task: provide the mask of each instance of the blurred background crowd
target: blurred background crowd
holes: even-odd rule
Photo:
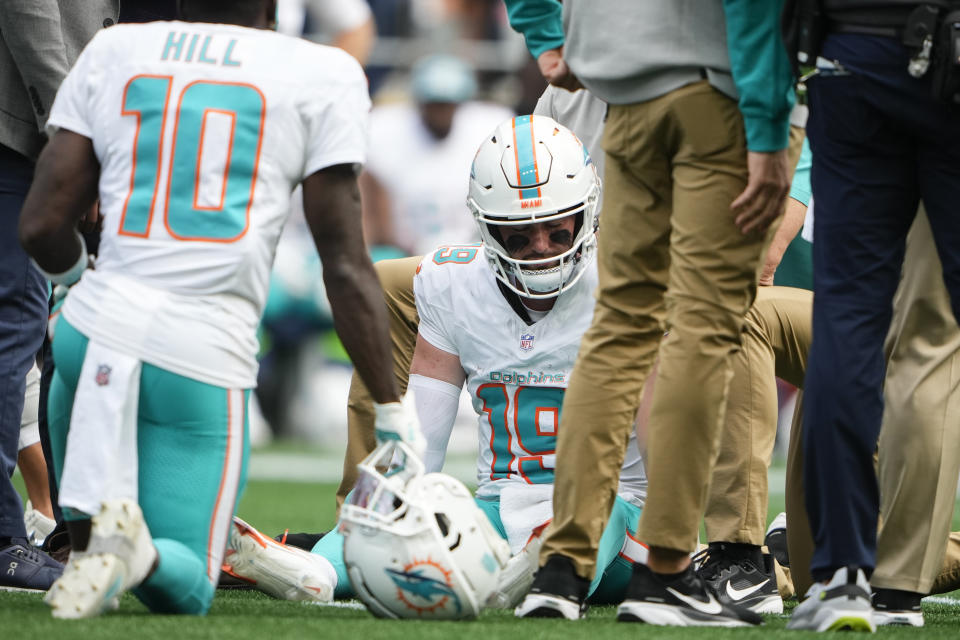
[[[512,114],[532,112],[546,85],[521,36],[510,28],[504,3],[498,0],[279,0],[277,9],[280,32],[343,48],[360,61],[368,76],[374,108],[371,114],[369,158],[361,179],[365,237],[375,260],[424,253],[443,243],[466,243],[478,240],[476,227],[466,209],[467,175],[479,140]],[[262,358],[256,408],[251,407],[251,436],[254,446],[277,436],[341,446],[346,420],[346,395],[352,369],[334,333],[320,274],[320,265],[301,212],[293,213],[278,250],[261,332]],[[451,451],[475,449],[473,410],[467,410],[452,439]]]

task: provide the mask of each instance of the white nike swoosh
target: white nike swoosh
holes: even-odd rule
[[[702,613],[716,615],[721,613],[722,609],[720,603],[716,601],[712,594],[708,594],[709,600],[707,603],[680,593],[671,587],[667,587],[666,590],[679,599],[686,603],[691,607]]]
[[[747,588],[741,589],[739,590],[733,587],[731,582],[726,582],[726,589],[727,593],[732,600],[737,601],[747,597],[751,595],[763,587],[770,580],[768,579],[760,583]]]

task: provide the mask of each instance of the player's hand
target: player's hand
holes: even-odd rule
[[[90,210],[81,218],[78,224],[79,230],[83,233],[97,232],[102,231],[103,225],[103,218],[100,212],[99,203],[98,199],[92,206]]]
[[[410,447],[417,456],[422,460],[426,447],[426,442],[421,430],[414,403],[413,393],[409,391],[401,401],[381,404],[375,403],[375,432],[378,443],[382,443],[390,440],[400,440]]]
[[[539,55],[537,59],[537,64],[542,75],[548,83],[573,92],[583,88],[583,86],[575,75],[570,70],[562,55],[562,47],[560,48],[547,50]]]
[[[787,156],[787,149],[773,152],[748,152],[747,160],[748,170],[748,183],[745,189],[731,204],[731,209],[735,214],[735,225],[745,234],[756,231],[763,233],[773,223],[782,212],[785,198],[788,192],[790,181]]]

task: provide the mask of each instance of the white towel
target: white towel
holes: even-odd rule
[[[505,484],[500,493],[500,517],[505,529],[512,555],[518,553],[527,543],[534,529],[544,524],[552,519],[552,502],[553,484],[529,484],[517,482]]]
[[[60,506],[91,515],[98,513],[103,500],[123,498],[137,500],[138,467],[137,462],[137,417],[141,361],[90,339],[78,381],[67,440],[59,500]]]

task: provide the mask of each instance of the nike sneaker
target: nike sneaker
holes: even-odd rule
[[[778,591],[772,557],[768,554],[762,554],[759,547],[751,545],[714,542],[693,558],[698,567],[697,572],[722,604],[744,607],[758,614],[779,614],[783,612],[783,601]]]
[[[668,576],[654,573],[647,565],[636,563],[633,568],[633,573],[627,589],[625,600],[618,607],[617,620],[623,622],[644,622],[649,624],[669,626],[697,626],[742,627],[762,624],[762,618],[751,610],[735,605],[723,605],[694,570],[692,564],[682,573]]]
[[[875,628],[870,595],[870,587],[863,571],[856,567],[842,567],[836,571],[828,583],[814,583],[807,592],[806,599],[795,608],[787,625],[787,629],[819,631],[831,631],[842,630],[874,632]]]
[[[544,566],[537,571],[530,591],[515,610],[516,617],[525,618],[564,618],[570,620],[578,620],[585,616],[587,608],[585,600],[589,586],[588,580],[576,574],[573,563],[569,558],[559,555],[551,555]]]
[[[872,593],[873,619],[876,626],[903,626],[924,627],[924,619],[921,607],[922,594],[914,592],[879,588]]]
[[[332,602],[337,579],[333,566],[324,558],[301,549],[283,544],[261,533],[241,519],[234,516],[222,568],[223,572],[254,586],[259,590],[278,599],[300,601]]]
[[[764,540],[764,544],[779,564],[783,567],[789,567],[789,558],[786,535],[786,514],[782,511],[773,520],[768,527]]]
[[[44,600],[51,608],[53,617],[71,619],[92,617],[114,607],[120,595],[143,582],[151,572],[157,559],[157,552],[139,506],[134,501],[124,499],[102,502],[100,512],[92,518],[90,538],[87,549],[82,552],[73,551],[63,575],[52,585]]]

